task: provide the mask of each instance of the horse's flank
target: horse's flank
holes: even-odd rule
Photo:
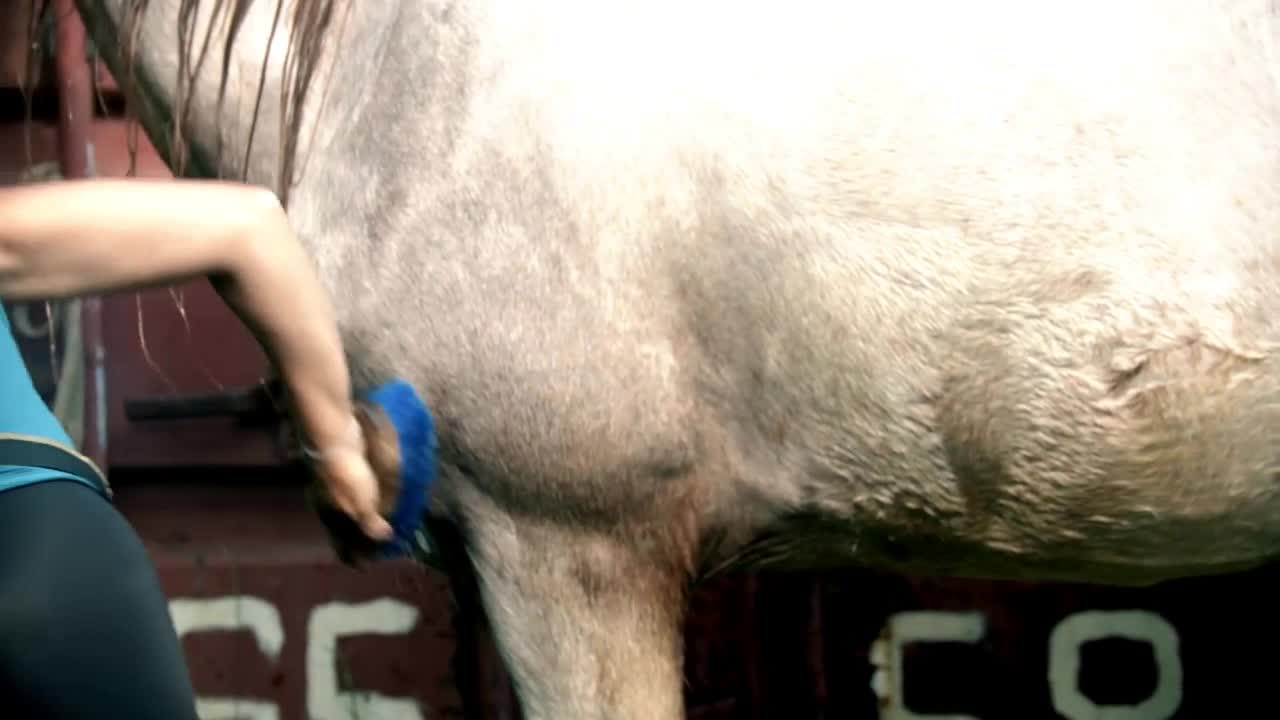
[[[734,6],[735,32],[698,36],[714,9],[686,9],[679,24],[625,5],[388,4],[359,12],[337,3],[152,2],[128,45],[139,86],[157,107],[183,107],[194,156],[221,146],[220,170],[278,184],[301,143],[315,137],[292,215],[347,304],[347,327],[368,369],[418,374],[446,417],[493,435],[450,443],[508,502],[533,503],[550,485],[574,498],[582,518],[648,497],[647,483],[589,481],[596,474],[715,475],[704,508],[739,532],[744,507],[853,519],[865,554],[885,532],[947,547],[975,546],[1035,564],[1060,554],[1080,565],[1218,565],[1272,552],[1218,545],[1226,516],[1262,531],[1261,516],[1233,503],[1271,498],[1270,482],[1247,481],[1271,466],[1270,420],[1237,425],[1240,412],[1268,412],[1274,326],[1264,313],[1274,260],[1267,220],[1277,211],[1265,155],[1239,155],[1275,110],[1275,81],[1265,63],[1240,64],[1232,53],[1264,58],[1272,46],[1270,12],[1242,2],[1204,13],[1188,4],[1165,11],[1153,36],[1146,4],[1072,6],[1053,21],[1093,37],[1094,51],[1040,32],[1039,12],[995,1],[929,11],[965,36],[918,25],[905,10],[809,9],[782,23],[755,5]],[[538,438],[496,415],[541,406]],[[162,81],[175,66],[200,68],[201,56],[223,59],[188,83]],[[131,1],[83,3],[92,14],[141,7]],[[1225,485],[1204,482],[1206,468],[1230,461]],[[1199,521],[1216,542],[1179,543]],[[647,41],[665,32],[665,50],[645,56]],[[322,94],[336,114],[314,123]],[[397,328],[375,339],[370,316]],[[179,54],[172,29],[190,15]],[[1121,29],[1148,36],[1143,54]],[[408,310],[453,304],[447,316]],[[332,82],[306,96],[305,78]],[[754,50],[767,37],[779,52]]]

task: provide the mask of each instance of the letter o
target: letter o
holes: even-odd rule
[[[1070,720],[1160,720],[1172,717],[1180,705],[1182,696],[1183,673],[1179,653],[1179,638],[1175,629],[1159,615],[1144,611],[1090,611],[1073,614],[1059,623],[1051,633],[1049,651],[1049,681],[1053,706],[1058,713]],[[1117,637],[1148,643],[1152,648],[1157,671],[1155,691],[1140,704],[1099,706],[1079,691],[1080,648],[1084,643],[1108,637]]]

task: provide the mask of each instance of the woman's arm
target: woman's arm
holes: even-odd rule
[[[364,455],[364,444],[354,420],[348,373],[332,307],[309,258],[298,243],[276,196],[265,189],[231,182],[175,180],[99,179],[44,183],[0,189],[0,297],[15,299],[64,297],[174,282],[206,275],[260,341],[288,387],[308,444],[320,450],[319,470],[337,506],[352,516],[371,537],[386,538],[391,530],[378,512],[377,483]]]

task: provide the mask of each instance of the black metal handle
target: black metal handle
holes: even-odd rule
[[[282,413],[273,398],[280,397],[277,384],[263,384],[238,391],[136,399],[126,399],[124,403],[125,417],[132,422],[140,422],[219,417],[232,417],[255,422],[269,422],[281,419]]]

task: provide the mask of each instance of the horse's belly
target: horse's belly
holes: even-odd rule
[[[1280,483],[1275,482],[1280,432],[1280,364],[1274,351],[1280,332],[1263,308],[1279,301],[1267,276],[1277,266],[1274,248],[1256,245],[1265,265],[1238,263],[1232,256],[1265,235],[1224,232],[1215,236],[1223,259],[1207,260],[1176,244],[1090,240],[1100,256],[1056,256],[1049,237],[1012,244],[1028,261],[1002,266],[995,241],[949,237],[947,228],[908,228],[855,220],[841,244],[811,237],[808,244],[717,246],[726,267],[768,267],[751,291],[723,292],[710,282],[698,303],[703,400],[731,436],[737,496],[771,509],[762,514],[789,527],[815,519],[837,539],[830,543],[781,541],[763,554],[810,564],[838,558],[960,574],[1135,582],[1244,566],[1269,559],[1280,545]]]
[[[1076,532],[1042,537],[1025,544],[1010,543],[1006,537],[995,541],[978,533],[959,532],[945,523],[864,523],[858,518],[814,515],[792,516],[773,524],[743,546],[708,563],[709,571],[746,567],[824,568],[854,565],[915,574],[1019,580],[1144,585],[1175,578],[1235,572],[1271,562],[1280,557],[1280,523],[1259,523],[1259,515],[1280,513],[1280,503],[1272,499],[1263,514],[1253,507],[1190,521],[1180,517],[1146,518],[1098,537],[1083,540]],[[1066,524],[1069,519],[1042,512],[1036,523],[1044,527]]]

